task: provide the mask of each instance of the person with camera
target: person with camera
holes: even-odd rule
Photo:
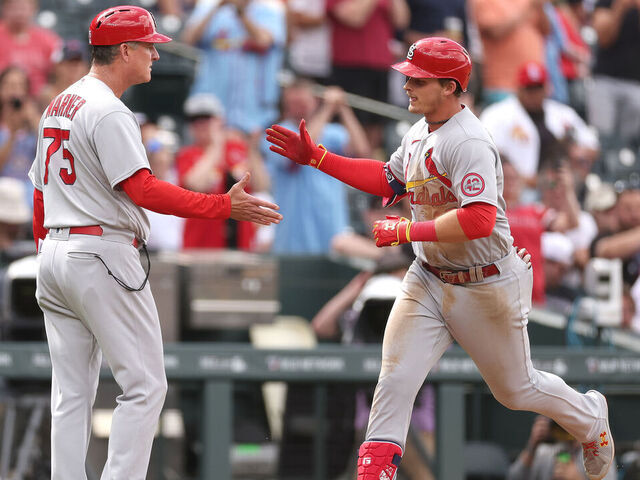
[[[29,81],[26,73],[18,67],[8,67],[0,73],[0,176],[8,176],[24,182],[26,186],[30,187],[30,182],[27,182],[27,175],[35,154],[36,140],[36,134],[40,115],[37,110],[35,104],[29,95]]]
[[[538,414],[533,423],[527,445],[510,467],[505,480],[588,480],[582,460],[582,445],[554,421],[547,417]],[[616,470],[611,467],[603,480],[616,480]]]

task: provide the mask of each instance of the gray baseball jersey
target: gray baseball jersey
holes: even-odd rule
[[[392,155],[387,165],[392,174],[405,185],[414,221],[433,220],[447,211],[474,202],[483,202],[497,207],[496,224],[490,236],[467,242],[462,246],[458,243],[430,242],[413,242],[414,252],[419,259],[439,268],[464,269],[474,266],[490,264],[505,256],[513,243],[505,212],[505,203],[502,196],[503,186],[503,174],[498,152],[488,132],[468,108],[464,108],[440,128],[430,133],[425,119],[416,122],[404,137],[399,147]]]
[[[108,225],[114,228],[133,232],[137,238],[147,241],[149,233],[149,221],[143,209],[134,204],[124,192],[113,187],[142,168],[150,168],[141,139],[140,128],[134,115],[105,83],[95,78],[87,75],[56,97],[42,115],[36,155],[29,176],[35,187],[43,192],[45,213],[44,228],[96,225]]]

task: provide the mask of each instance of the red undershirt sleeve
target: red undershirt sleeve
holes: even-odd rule
[[[39,241],[44,239],[47,234],[47,229],[44,228],[44,212],[43,193],[35,187],[33,197],[33,219],[32,226],[34,239],[36,246],[36,250],[38,250]]]
[[[344,157],[324,150],[320,150],[324,156],[321,161],[318,158],[319,164],[318,169],[357,189],[367,193],[383,197],[390,197],[394,196],[394,192],[388,182],[386,176],[384,169],[384,162],[372,159],[356,158]]]
[[[224,219],[230,217],[231,209],[231,201],[228,194],[208,194],[190,191],[158,179],[146,169],[141,169],[128,178],[120,182],[120,186],[136,205],[154,212],[188,218],[211,218]]]
[[[471,240],[487,237],[491,234],[495,225],[497,209],[495,206],[481,202],[475,202],[458,209],[457,210],[457,217],[461,227],[467,237]]]

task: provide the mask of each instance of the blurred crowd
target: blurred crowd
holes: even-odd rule
[[[276,121],[294,130],[303,117],[313,139],[335,153],[386,160],[412,121],[390,113],[408,105],[403,90],[404,78],[388,66],[404,58],[411,43],[425,36],[447,36],[465,45],[474,61],[471,85],[462,100],[486,125],[501,152],[504,168],[504,194],[515,243],[531,251],[535,278],[534,306],[574,317],[601,275],[621,275],[622,283],[598,312],[621,318],[620,328],[640,333],[640,233],[640,64],[635,57],[640,48],[640,1],[632,0],[160,0],[143,2],[155,12],[160,30],[173,36],[175,50],[196,48],[200,57],[182,109],[182,121],[168,127],[148,112],[137,112],[143,139],[155,176],[200,192],[225,193],[245,171],[251,172],[250,191],[279,203],[285,221],[278,225],[258,228],[231,220],[184,220],[151,213],[152,231],[149,247],[158,250],[221,248],[290,255],[337,255],[374,264],[386,253],[374,246],[370,231],[373,220],[387,214],[378,202],[313,169],[303,168],[267,150],[263,129]],[[38,0],[2,0],[0,12],[0,239],[0,267],[12,258],[11,248],[30,237],[31,185],[26,176],[35,153],[35,138],[41,112],[58,93],[87,73],[90,61],[86,38],[70,38],[46,27]],[[407,206],[400,205],[398,213],[407,215]]]

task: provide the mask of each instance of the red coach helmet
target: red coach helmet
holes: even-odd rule
[[[171,38],[157,32],[155,20],[151,13],[142,7],[124,5],[110,8],[99,13],[92,21],[89,28],[89,44],[94,45],[115,45],[129,41],[134,41],[152,43],[165,43],[171,41]]]
[[[461,45],[454,41],[443,37],[431,37],[421,39],[409,47],[406,61],[392,65],[392,68],[410,77],[419,78],[452,78],[458,82],[464,92],[467,88],[472,66],[469,54]]]

